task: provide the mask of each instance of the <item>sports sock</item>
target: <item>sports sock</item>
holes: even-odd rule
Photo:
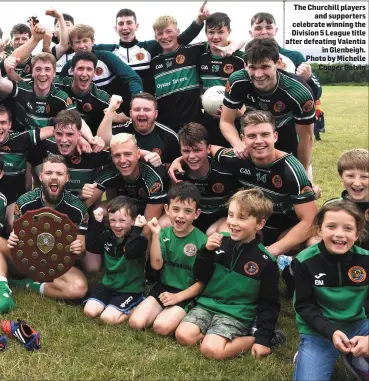
[[[15,307],[15,303],[11,295],[11,291],[8,285],[8,283],[5,277],[1,277],[0,282],[0,314],[8,312],[10,310]]]
[[[23,279],[17,280],[9,280],[9,284],[13,286],[13,285],[18,287],[30,289],[32,291],[37,293],[41,293],[40,292],[41,283],[33,280],[33,279],[28,277]]]

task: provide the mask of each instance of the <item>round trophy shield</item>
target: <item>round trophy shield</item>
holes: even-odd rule
[[[48,207],[44,207],[33,211],[28,211],[19,219],[14,222],[14,233],[18,236],[19,240],[18,245],[11,250],[13,260],[18,270],[24,274],[39,282],[47,282],[59,277],[65,273],[73,266],[76,256],[70,252],[70,243],[77,239],[78,227],[72,222],[68,216]]]

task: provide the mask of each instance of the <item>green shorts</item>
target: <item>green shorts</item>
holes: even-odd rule
[[[248,336],[252,336],[251,329],[236,319],[222,315],[216,314],[199,307],[193,307],[187,314],[182,321],[192,323],[198,326],[203,334],[215,334],[223,337],[231,341],[235,338],[239,337]]]

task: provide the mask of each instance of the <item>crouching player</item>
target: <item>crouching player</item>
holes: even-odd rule
[[[186,345],[193,345],[201,341],[201,351],[207,358],[224,359],[234,357],[251,349],[252,356],[259,358],[266,356],[271,352],[270,345],[280,309],[278,287],[278,269],[275,259],[258,240],[257,234],[263,227],[267,219],[272,214],[272,202],[264,196],[262,190],[252,189],[238,192],[230,199],[227,222],[230,232],[230,237],[226,237],[214,232],[208,239],[205,247],[201,249],[196,257],[194,268],[194,274],[196,279],[206,284],[204,291],[196,301],[196,305],[183,320],[176,331],[176,337],[179,343]],[[255,317],[257,328],[254,338],[251,330]]]
[[[144,265],[145,261],[145,251],[147,247],[147,240],[141,233],[146,221],[143,216],[137,214],[137,208],[133,200],[119,195],[109,203],[107,209],[110,229],[105,230],[103,220],[104,211],[101,207],[94,210],[95,219],[88,233],[86,245],[89,252],[103,254],[105,271],[101,284],[92,290],[84,309],[84,314],[90,317],[98,317],[107,324],[121,324],[128,318],[134,308],[144,299],[143,294],[145,287]]]
[[[132,315],[129,321],[130,326],[135,329],[143,329],[152,325],[155,332],[161,335],[170,335],[174,332],[185,315],[192,298],[200,294],[203,289],[203,282],[196,282],[193,273],[193,266],[197,252],[206,242],[207,236],[198,229],[193,226],[193,222],[200,214],[199,204],[201,196],[197,186],[187,182],[182,182],[173,186],[168,193],[168,202],[165,206],[165,210],[173,226],[162,229],[155,217],[146,224],[151,229],[152,239],[150,254],[150,262],[153,269],[162,271],[160,281],[153,287],[146,300],[139,305]]]

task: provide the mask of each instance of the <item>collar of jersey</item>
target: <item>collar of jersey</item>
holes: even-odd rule
[[[40,186],[40,194],[41,204],[42,202],[43,206],[48,207],[52,207],[50,208],[55,209],[64,201],[65,189],[63,190],[62,197],[58,204],[49,206],[50,205],[46,205],[43,200],[43,195],[42,186]]]
[[[130,48],[136,45],[137,45],[138,41],[135,37],[131,42],[122,42],[120,39],[119,44],[120,46],[126,48]]]
[[[208,178],[211,172],[212,168],[211,157],[208,156],[209,168],[209,169],[206,175],[202,177],[194,177],[188,174],[188,178],[189,177],[194,180],[204,180]]]
[[[321,241],[318,245],[321,253],[327,260],[334,263],[341,262],[345,262],[350,260],[352,255],[352,251],[350,250],[343,254],[333,254],[331,253],[327,250],[323,241]]]

